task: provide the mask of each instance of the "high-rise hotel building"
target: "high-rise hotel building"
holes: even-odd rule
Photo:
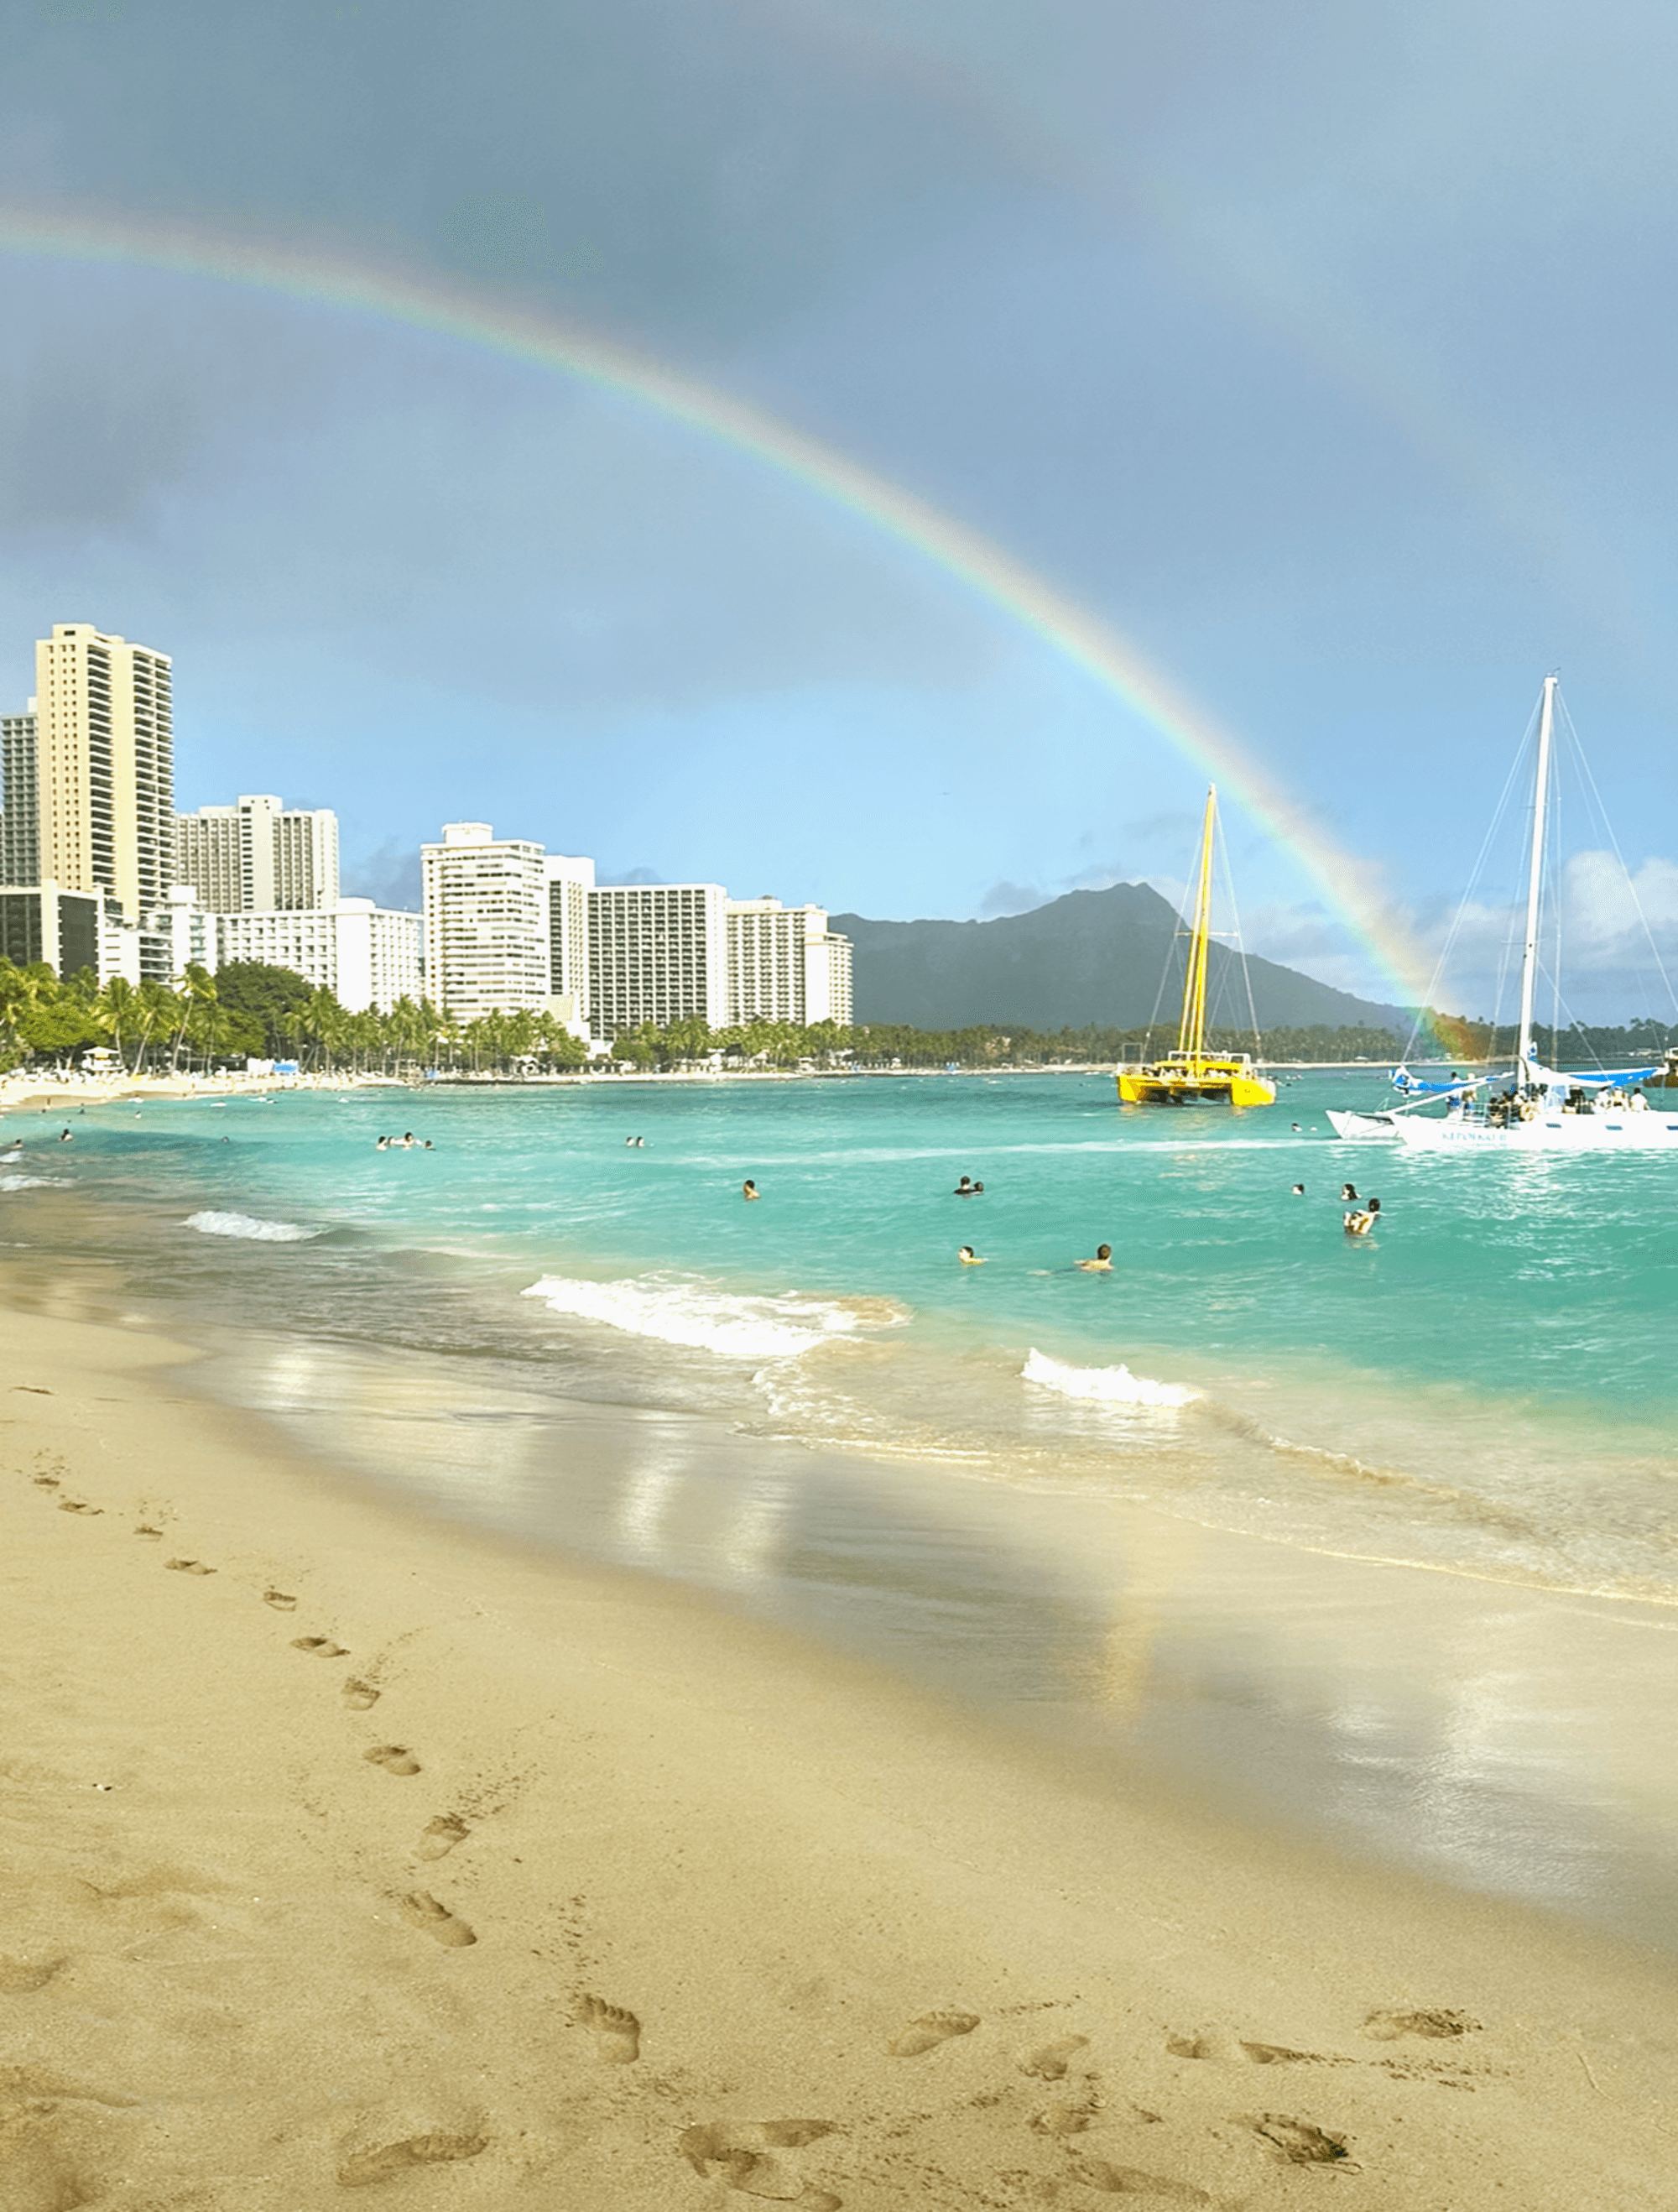
[[[164,900],[171,878],[174,811],[170,658],[82,623],[60,623],[36,647],[37,693],[34,713],[37,881],[76,893],[105,893],[131,922]]]
[[[595,865],[592,858],[549,854],[544,864],[548,884],[550,1009],[581,1034],[588,1018],[590,1001],[589,947],[589,897],[595,887]]]
[[[544,849],[538,842],[495,838],[490,824],[459,823],[444,825],[441,842],[422,846],[427,995],[442,1012],[464,1022],[493,1012],[545,1011],[551,988],[550,902]]]
[[[287,810],[276,796],[246,794],[231,805],[211,805],[174,817],[173,883],[192,886],[202,908],[217,913],[331,910],[340,897],[337,817],[331,810]]]
[[[678,1019],[698,1018],[714,1029],[727,1026],[728,1017],[727,894],[721,886],[709,884],[600,886],[588,893],[590,1030],[605,1042],[646,1023],[662,1028]]]
[[[829,1021],[848,1026],[852,1018],[852,947],[849,939],[829,930],[827,911],[813,906],[787,908],[775,897],[729,902],[727,908],[728,1025],[741,1025],[759,1019],[786,1022],[802,1026]]]

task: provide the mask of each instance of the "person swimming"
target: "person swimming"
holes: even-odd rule
[[[753,1201],[761,1198],[761,1194],[757,1188],[754,1181],[747,1178],[742,1185],[742,1198],[748,1201]]]
[[[965,1196],[971,1194],[976,1188],[970,1176],[964,1173],[951,1194]]]
[[[1305,1185],[1302,1182],[1298,1182],[1292,1187],[1291,1194],[1300,1195],[1305,1195]]]
[[[1079,1260],[1075,1264],[1079,1270],[1091,1272],[1110,1272],[1112,1265],[1112,1249],[1109,1243],[1102,1243],[1097,1248],[1095,1255],[1091,1258]]]
[[[1359,1203],[1359,1194],[1354,1185],[1348,1182],[1343,1184],[1340,1195],[1342,1202]]]
[[[959,1249],[958,1256],[961,1264],[967,1266],[986,1264],[985,1259],[977,1255],[970,1245],[964,1245]]]
[[[1347,1212],[1344,1217],[1344,1227],[1347,1233],[1358,1237],[1369,1235],[1379,1215],[1381,1201],[1377,1198],[1371,1197],[1360,1210]]]

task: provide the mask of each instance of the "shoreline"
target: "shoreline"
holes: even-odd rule
[[[122,2183],[153,2200],[310,2212],[347,2186],[401,2175],[416,2203],[584,2203],[639,2212],[750,2198],[892,2212],[905,2203],[1091,2207],[1128,2192],[1206,2203],[1293,2206],[1337,2169],[1377,2212],[1450,2212],[1499,2186],[1525,2208],[1658,2206],[1678,1994],[1669,1965],[1579,1929],[1178,1804],[1056,1741],[1027,1744],[963,1708],[660,1581],[530,1550],[374,1498],[286,1444],[270,1425],[192,1393],[188,1352],[148,1332],[46,1317],[7,1307],[9,1471],[0,1488],[16,1734],[0,1997],[16,2034],[25,2101],[0,2118],[29,2211]]]

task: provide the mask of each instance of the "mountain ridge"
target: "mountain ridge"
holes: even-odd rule
[[[853,914],[833,914],[829,927],[850,939],[854,955],[854,1019],[858,1024],[897,1023],[930,1029],[1018,1024],[1044,1031],[1096,1024],[1128,1028],[1175,1021],[1181,1000],[1186,941],[1178,916],[1167,901],[1146,884],[1118,884],[1100,890],[1075,890],[1026,913],[986,921],[879,921]],[[1408,1034],[1410,1010],[1355,997],[1276,963],[1249,954],[1246,964],[1259,1028],[1373,1026]],[[1208,950],[1208,1025],[1225,1030],[1250,1027],[1239,957],[1215,939]]]

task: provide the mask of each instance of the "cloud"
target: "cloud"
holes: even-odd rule
[[[341,888],[344,896],[370,897],[381,908],[413,911],[420,908],[422,897],[421,865],[418,851],[392,837],[369,854],[341,863]]]

